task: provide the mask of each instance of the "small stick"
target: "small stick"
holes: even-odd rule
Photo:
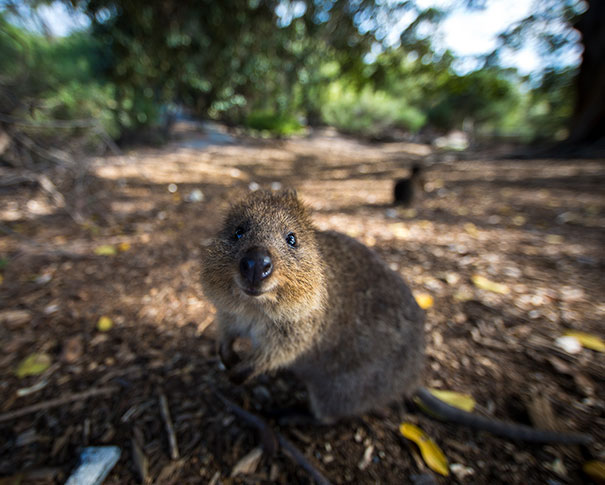
[[[84,400],[90,397],[106,394],[110,394],[115,392],[119,389],[114,386],[109,386],[71,394],[60,398],[50,400],[12,411],[0,414],[0,422],[7,421],[40,411],[49,409],[54,407],[58,407],[75,401]]]
[[[169,440],[170,454],[172,460],[178,460],[180,456],[178,448],[176,436],[171,419],[166,397],[163,393],[159,393],[159,397],[160,409],[162,417],[164,421]]]
[[[261,435],[261,439],[264,443],[271,434],[274,440],[276,438],[283,449],[289,457],[311,475],[318,485],[331,485],[326,477],[310,463],[300,450],[280,433],[270,428],[268,424],[261,418],[250,413],[228,399],[217,391],[214,392],[217,396],[234,414],[258,429]]]

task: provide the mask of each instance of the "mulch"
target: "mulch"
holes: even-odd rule
[[[407,143],[368,144],[324,131],[308,137],[283,141],[236,139],[238,143],[195,150],[176,142],[159,149],[134,149],[120,156],[94,159],[84,195],[87,222],[76,222],[35,186],[5,187],[0,193],[0,222],[11,231],[0,236],[0,394],[0,484],[63,483],[76,466],[81,448],[91,445],[118,445],[123,454],[105,484],[158,483],[311,483],[308,473],[282,451],[263,455],[247,473],[231,476],[237,463],[262,443],[255,428],[236,415],[216,396],[218,391],[252,414],[305,401],[305,391],[288,373],[262,377],[242,387],[231,384],[218,364],[214,348],[214,310],[202,296],[199,281],[199,249],[210,240],[229,202],[256,187],[295,187],[310,208],[317,227],[345,232],[371,246],[407,280],[415,293],[431,294],[433,305],[427,309],[427,386],[473,394],[480,413],[506,420],[590,433],[595,442],[586,448],[514,443],[431,419],[396,400],[386,414],[362,416],[327,427],[272,425],[333,483],[586,483],[581,465],[591,459],[604,459],[605,399],[603,354],[585,348],[573,355],[555,344],[568,328],[603,336],[604,313],[605,160],[508,159],[480,153],[459,155],[433,152],[429,146]],[[433,474],[423,462],[416,447],[398,433],[402,421],[416,423],[440,445],[453,468],[449,479]],[[406,175],[415,160],[427,164],[427,193],[411,208],[391,207],[393,180]],[[50,356],[51,365],[43,374],[18,378],[14,369],[33,351]],[[505,286],[506,292],[494,292],[472,283],[475,274]],[[106,332],[96,329],[100,316],[110,317],[114,326]],[[114,247],[112,254],[98,254],[107,246]]]

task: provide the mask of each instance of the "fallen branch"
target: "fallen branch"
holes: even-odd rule
[[[254,427],[260,432],[263,448],[273,446],[269,443],[277,441],[289,457],[314,478],[317,484],[322,485],[330,485],[329,480],[313,465],[308,460],[300,450],[280,433],[272,428],[261,418],[245,410],[227,398],[217,391],[214,392],[217,396],[234,414]],[[265,448],[265,451],[271,454],[271,450],[267,451]]]
[[[38,242],[12,230],[11,228],[0,222],[0,232],[14,237],[23,243],[21,248],[19,248],[19,252],[25,254],[24,246],[33,249],[32,253],[50,257],[54,256],[75,259],[91,259],[98,258],[97,255],[85,253],[78,253],[71,251],[59,249],[49,244]]]
[[[178,460],[180,456],[175,432],[173,426],[166,398],[164,394],[160,392],[159,397],[160,409],[162,417],[164,421],[169,440],[170,454],[172,460]]]
[[[119,388],[114,386],[106,387],[88,390],[83,392],[70,394],[60,398],[50,400],[12,411],[0,414],[0,422],[12,420],[26,415],[64,405],[73,402],[87,399],[90,397],[108,394],[116,392]]]

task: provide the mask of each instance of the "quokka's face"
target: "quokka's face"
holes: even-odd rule
[[[313,274],[319,258],[313,229],[302,205],[293,192],[256,192],[231,208],[220,232],[204,258],[202,274],[202,281],[206,293],[212,299],[232,300],[257,304],[283,302],[294,302],[304,296],[299,294],[313,291]]]

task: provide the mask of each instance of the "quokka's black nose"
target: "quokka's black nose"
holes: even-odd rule
[[[254,286],[258,285],[263,280],[270,276],[273,269],[273,264],[270,254],[265,248],[253,247],[247,251],[240,261],[240,272],[245,281]]]

